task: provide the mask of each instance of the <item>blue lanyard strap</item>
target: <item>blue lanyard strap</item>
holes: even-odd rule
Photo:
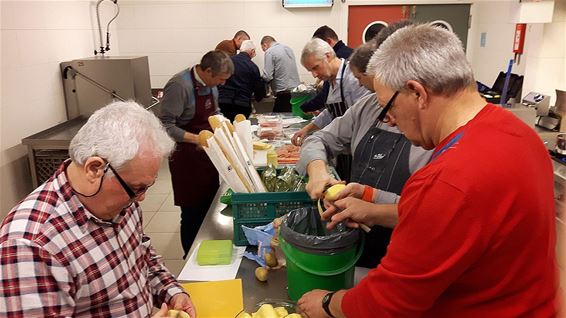
[[[461,139],[464,134],[464,132],[461,132],[456,135],[446,144],[443,147],[433,154],[430,161],[436,160],[435,159],[454,145]]]

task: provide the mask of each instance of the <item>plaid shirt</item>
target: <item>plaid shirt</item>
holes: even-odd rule
[[[73,192],[65,174],[66,161],[58,170],[53,177],[34,191],[12,210],[4,220],[0,229],[0,317],[149,317],[154,303],[168,302],[172,296],[183,290],[164,265],[151,245],[150,240],[143,232],[141,211],[137,203],[131,204],[110,222],[101,220],[90,213]]]

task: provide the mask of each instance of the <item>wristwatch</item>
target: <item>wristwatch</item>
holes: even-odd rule
[[[335,291],[331,292],[330,292],[325,295],[322,300],[322,306],[327,315],[333,318],[335,318],[332,314],[329,307],[330,307],[330,303],[332,298],[335,293]]]

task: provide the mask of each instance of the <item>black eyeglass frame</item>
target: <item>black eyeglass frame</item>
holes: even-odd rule
[[[105,174],[107,172],[108,168],[112,171],[118,181],[129,197],[130,199],[134,199],[140,196],[147,191],[152,184],[147,186],[142,189],[137,191],[137,192],[133,191],[132,189],[122,178],[112,166],[110,163],[107,163],[107,167],[104,170]]]
[[[385,122],[385,118],[388,112],[392,106],[396,98],[400,92],[398,89],[389,100],[385,106],[379,114],[377,118],[379,121],[384,122]]]

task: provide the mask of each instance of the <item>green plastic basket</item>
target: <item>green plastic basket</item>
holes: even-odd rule
[[[252,227],[268,224],[276,218],[284,215],[296,209],[313,206],[314,203],[309,196],[306,191],[299,191],[295,192],[273,192],[251,193],[240,193],[234,192],[231,197],[231,208],[233,215],[233,243],[237,246],[244,246],[249,244],[241,228],[241,225]],[[334,168],[330,167],[330,172],[338,180],[340,180],[338,175]],[[264,168],[261,168],[257,171],[261,174]],[[278,173],[283,167],[278,167]],[[307,181],[305,180],[305,186]]]
[[[312,206],[313,202],[310,198],[307,193],[303,192],[275,192],[253,193],[233,193],[232,198],[232,206],[234,229],[234,244],[238,246],[248,245],[248,243],[241,229],[241,225],[245,225],[251,227],[267,224],[276,218],[284,215],[291,211],[299,208]]]

